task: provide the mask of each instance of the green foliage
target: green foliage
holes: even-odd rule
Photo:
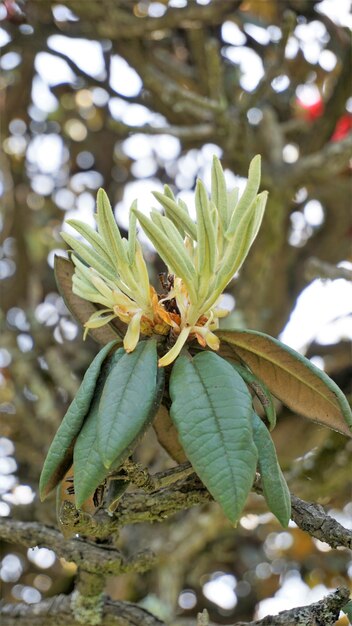
[[[129,454],[131,447],[142,434],[158,410],[163,390],[164,369],[158,371],[157,362],[156,340],[142,341],[131,354],[125,354],[115,365],[106,380],[99,405],[97,431],[99,454],[106,468],[110,468],[112,464],[121,464]]]
[[[285,528],[288,524],[291,513],[291,503],[290,494],[288,488],[277,459],[275,448],[268,430],[260,418],[253,411],[252,416],[253,436],[254,442],[258,452],[258,465],[261,476],[264,495],[269,508]]]
[[[104,361],[111,350],[117,343],[116,339],[101,349],[87,370],[80,387],[74,399],[68,409],[51,445],[41,474],[39,487],[41,499],[45,499],[48,494],[60,481],[70,466],[72,462],[73,445],[77,436],[80,431],[94,397],[97,381]]]
[[[93,302],[84,299],[73,293],[73,283],[72,281],[75,269],[72,261],[56,255],[54,265],[55,279],[60,293],[67,307],[74,318],[82,327],[87,320],[99,310]],[[126,324],[115,318],[113,324],[106,324],[102,327],[89,329],[89,336],[101,345],[105,345],[106,343],[124,335],[126,331]]]
[[[80,508],[85,501],[105,479],[107,472],[99,453],[97,435],[97,428],[100,400],[108,375],[121,359],[124,354],[124,349],[119,349],[114,354],[110,361],[104,364],[94,392],[94,398],[74,446],[73,458],[74,470],[74,486],[76,506]]]
[[[350,407],[344,395],[330,377],[311,363],[308,359],[269,335],[251,330],[243,330],[223,331],[216,331],[217,336],[231,348],[234,357],[241,360],[259,378],[266,384],[272,394],[292,410],[313,421],[320,423],[351,437],[352,433],[352,416]]]
[[[241,377],[226,361],[214,353],[204,352],[192,358],[182,355],[176,361],[172,371],[170,382],[170,393],[172,401],[170,414],[178,430],[181,442],[187,455],[196,471],[213,496],[221,505],[228,518],[235,524],[238,520],[253,482],[257,459],[257,452],[253,442],[251,424],[252,402],[248,389]]]
[[[266,192],[260,193],[260,156],[250,163],[248,182],[242,196],[227,193],[224,175],[218,158],[213,161],[211,198],[200,180],[196,183],[196,205],[197,223],[192,222],[186,206],[176,200],[168,187],[155,195],[165,210],[165,216],[153,209],[150,220],[131,206],[129,240],[123,239],[114,220],[110,204],[103,189],[98,192],[97,232],[81,222],[70,223],[86,239],[87,245],[66,234],[65,239],[73,249],[74,275],[71,262],[56,260],[56,277],[67,304],[73,313],[98,340],[104,342],[114,336],[113,324],[123,337],[123,346],[109,358],[109,352],[119,344],[119,340],[110,341],[98,354],[87,371],[76,397],[69,408],[50,448],[42,473],[40,487],[43,499],[60,480],[73,462],[75,501],[77,507],[82,507],[111,474],[115,476],[154,418],[158,440],[177,461],[189,459],[200,478],[231,521],[237,523],[251,489],[257,467],[261,475],[264,496],[268,506],[283,526],[288,526],[291,509],[290,496],[268,428],[253,410],[251,391],[260,400],[270,430],[276,426],[276,414],[272,394],[293,410],[310,419],[351,436],[352,416],[346,398],[331,379],[302,356],[270,336],[251,330],[218,330],[218,319],[223,313],[217,306],[218,296],[242,263],[259,229],[266,202]],[[160,298],[150,286],[147,269],[136,235],[136,217],[174,275],[170,281],[169,294]],[[122,474],[118,479],[116,501],[127,486]],[[140,342],[140,332],[146,332],[150,337]],[[202,350],[191,343],[195,336]],[[170,366],[166,378],[164,366]]]
[[[267,420],[270,426],[270,431],[276,426],[276,412],[273,399],[267,386],[246,367],[240,365],[232,361],[232,365],[255,394],[262,405]]]

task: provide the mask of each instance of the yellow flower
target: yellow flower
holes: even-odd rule
[[[225,179],[219,160],[214,156],[212,171],[212,186],[210,200],[202,182],[198,179],[196,190],[196,208],[197,220],[196,224],[191,220],[186,206],[182,201],[177,203],[170,189],[166,186],[163,194],[158,193],[154,194],[164,208],[165,216],[152,210],[150,219],[134,209],[143,229],[168,267],[169,271],[174,277],[174,285],[169,294],[159,302],[165,302],[171,299],[175,300],[181,318],[175,333],[178,337],[173,347],[159,360],[159,365],[164,366],[172,362],[177,356],[188,339],[196,338],[201,345],[217,350],[219,346],[218,338],[211,331],[218,328],[218,319],[227,313],[218,308],[219,299],[224,289],[241,266],[258,232],[264,213],[267,197],[267,192],[258,193],[260,182],[260,156],[255,156],[250,165],[247,185],[239,200],[237,190],[227,194]]]
[[[104,308],[91,315],[85,324],[85,336],[90,328],[100,327],[117,317],[129,326],[123,341],[127,352],[133,351],[138,342],[142,327],[144,334],[152,334],[153,308],[153,289],[150,285],[146,266],[139,243],[136,239],[136,218],[132,210],[130,214],[129,235],[128,241],[122,237],[114,219],[110,203],[104,190],[99,189],[97,199],[97,218],[98,232],[78,220],[68,220],[67,223],[76,229],[90,245],[77,240],[67,233],[62,233],[63,238],[73,250],[72,259],[75,266],[75,273],[73,277],[73,293],[92,302],[103,305]]]
[[[215,350],[219,349],[219,340],[212,331],[219,327],[219,319],[228,313],[218,306],[222,292],[241,266],[258,232],[264,212],[268,192],[258,193],[260,181],[260,157],[256,156],[250,164],[247,186],[238,200],[238,190],[227,193],[224,174],[218,159],[214,157],[212,171],[212,186],[210,199],[202,182],[198,180],[196,190],[196,203],[197,223],[192,222],[186,204],[177,200],[166,185],[163,192],[154,194],[163,207],[165,214],[152,209],[150,219],[138,211],[135,203],[131,206],[128,241],[122,238],[113,216],[109,201],[104,191],[99,189],[97,200],[97,231],[76,220],[68,221],[86,240],[90,245],[77,240],[66,232],[62,236],[73,250],[72,258],[75,265],[73,293],[105,307],[93,314],[85,324],[86,331],[106,324],[116,317],[128,325],[124,341],[125,351],[131,351],[136,347],[141,333],[147,334],[169,335],[170,350],[159,360],[159,366],[166,366],[176,358],[187,341],[196,339],[201,346]],[[136,238],[136,222],[137,216],[144,231],[167,266],[168,271],[167,294],[158,295],[149,282],[148,273],[139,242]]]

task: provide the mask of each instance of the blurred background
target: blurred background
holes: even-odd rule
[[[82,330],[71,317],[56,288],[53,270],[54,255],[66,255],[60,234],[65,218],[79,218],[92,225],[96,192],[101,185],[109,195],[120,229],[126,229],[129,205],[137,197],[139,209],[148,213],[153,205],[152,190],[161,190],[165,182],[192,207],[196,177],[200,175],[209,187],[212,154],[221,157],[229,187],[244,185],[250,159],[259,151],[263,159],[262,188],[270,191],[264,225],[239,276],[230,284],[224,305],[230,310],[226,325],[261,330],[280,338],[325,370],[351,399],[351,233],[351,181],[352,129],[350,0],[160,0],[156,2],[127,0],[3,0],[0,4],[0,108],[1,122],[0,187],[1,209],[0,236],[1,325],[0,372],[0,516],[55,525],[55,498],[41,504],[37,497],[38,478],[49,444],[98,346],[92,339],[82,342]],[[213,621],[226,624],[316,601],[341,584],[348,585],[352,574],[351,554],[345,549],[332,550],[292,525],[284,532],[256,494],[251,495],[237,530],[230,527],[216,504],[197,507],[159,524],[127,527],[119,542],[126,552],[151,546],[159,556],[153,571],[110,579],[107,592],[114,598],[138,602],[168,620],[182,620],[207,607]],[[351,478],[351,440],[302,419],[278,405],[279,418],[274,437],[280,460],[293,494],[323,504],[331,515],[352,529]],[[1,544],[0,576],[5,601],[35,603],[46,597],[72,590],[75,567],[45,548],[26,550],[20,546]],[[154,472],[173,465],[150,431],[140,446],[136,457]],[[155,287],[162,267],[149,243],[142,238]],[[347,626],[349,620],[342,616],[339,625]]]

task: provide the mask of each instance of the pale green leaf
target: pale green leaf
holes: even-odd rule
[[[226,186],[226,182],[223,170],[219,160],[214,154],[211,176],[211,198],[217,208],[223,233],[226,232],[228,224],[228,196]]]
[[[242,195],[233,211],[226,235],[230,240],[239,223],[255,199],[259,189],[261,176],[261,159],[260,155],[256,155],[252,160],[249,167],[248,178],[246,186]]]
[[[175,200],[168,195],[163,194],[159,192],[153,192],[154,197],[158,200],[163,207],[165,211],[166,216],[174,223],[176,227],[181,229],[185,232],[195,241],[197,237],[197,233],[196,226],[190,217],[187,211],[182,206],[177,204]]]
[[[196,295],[195,286],[196,276],[194,268],[184,248],[183,243],[181,248],[173,241],[169,239],[163,230],[140,212],[135,211],[141,225],[145,233],[153,244],[161,257],[169,268],[171,272],[175,274],[183,279],[191,296],[196,300]]]
[[[215,271],[216,257],[216,235],[213,222],[211,216],[210,205],[207,192],[202,182],[198,179],[196,189],[195,202],[197,218],[197,247],[198,269],[199,275],[203,275],[208,281]]]
[[[101,275],[113,280],[115,275],[113,267],[104,261],[104,260],[95,250],[95,249],[76,239],[72,236],[67,233],[61,232],[61,235],[64,240],[76,254],[78,254],[81,259],[90,266],[97,270]]]
[[[73,219],[69,219],[64,222],[74,228],[77,232],[83,236],[86,240],[95,250],[99,255],[109,266],[113,267],[113,260],[109,254],[109,250],[104,242],[103,238],[92,228],[87,224],[81,221]]]
[[[74,273],[74,266],[71,261],[62,257],[55,256],[54,265],[55,278],[60,293],[68,309],[74,318],[82,325],[90,318],[92,314],[99,310],[92,302],[84,299],[73,293],[73,286],[72,282]],[[119,320],[115,319],[113,324],[107,325],[102,328],[89,330],[89,335],[100,344],[104,345],[118,337],[122,337],[126,330],[126,325]]]
[[[120,265],[128,264],[128,260],[122,241],[121,235],[113,214],[112,208],[108,197],[105,191],[101,187],[97,194],[97,218],[99,234],[102,236],[109,250],[112,257],[116,259],[115,264],[115,268],[119,270]]]
[[[250,227],[251,236],[248,250],[249,250],[256,237],[261,226],[265,211],[268,195],[268,191],[264,191],[257,195],[256,207]]]
[[[137,200],[135,200],[130,207],[129,218],[128,244],[128,257],[130,265],[134,264],[135,259],[136,243],[136,238],[137,234],[136,229],[136,223],[137,219],[136,215],[134,211],[137,207]]]

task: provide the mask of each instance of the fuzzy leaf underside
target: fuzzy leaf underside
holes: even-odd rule
[[[75,268],[73,263],[69,260],[63,257],[55,256],[54,267],[55,277],[58,289],[68,309],[75,320],[82,326],[87,322],[91,315],[99,310],[99,307],[73,293],[72,288],[72,278]],[[127,327],[119,319],[114,319],[111,323],[95,329],[89,329],[88,335],[100,344],[104,345],[115,339],[123,337]]]
[[[228,518],[235,524],[238,520],[253,482],[256,468],[257,452],[253,442],[251,422],[252,406],[251,397],[245,383],[229,363],[214,353],[208,351],[196,355],[193,359],[183,354],[175,361],[170,380],[170,392],[172,403],[170,414],[176,426],[184,450],[195,470],[214,498],[219,502]]]
[[[157,411],[160,404],[164,380],[164,370],[158,369],[156,344],[155,340],[147,340],[139,343],[134,351],[123,356],[110,373],[106,381],[99,406],[98,425],[98,444],[101,458],[106,468],[110,468],[112,464],[125,459],[131,446],[149,424]]]
[[[329,427],[352,438],[352,417],[351,410],[344,395],[335,383],[324,373],[303,356],[274,338],[261,332],[249,330],[220,330],[214,332],[224,344],[225,352],[229,357],[228,347],[232,349],[234,356],[248,366],[252,372],[266,384],[272,394],[292,410],[313,421]],[[222,345],[219,353],[222,354]]]
[[[153,427],[160,444],[172,458],[178,463],[183,463],[188,460],[180,443],[177,431],[170,417],[170,415],[167,409],[164,405],[160,405],[157,413],[153,421]]]
[[[50,446],[41,474],[39,488],[42,501],[61,480],[72,462],[73,445],[91,405],[97,381],[104,361],[113,347],[119,342],[115,340],[103,347],[96,356],[87,370],[75,397],[71,403]]]
[[[291,502],[290,493],[278,462],[275,448],[269,432],[262,420],[253,412],[252,416],[253,434],[254,442],[258,451],[258,465],[261,476],[264,496],[269,508],[283,526],[287,528],[291,514]]]

